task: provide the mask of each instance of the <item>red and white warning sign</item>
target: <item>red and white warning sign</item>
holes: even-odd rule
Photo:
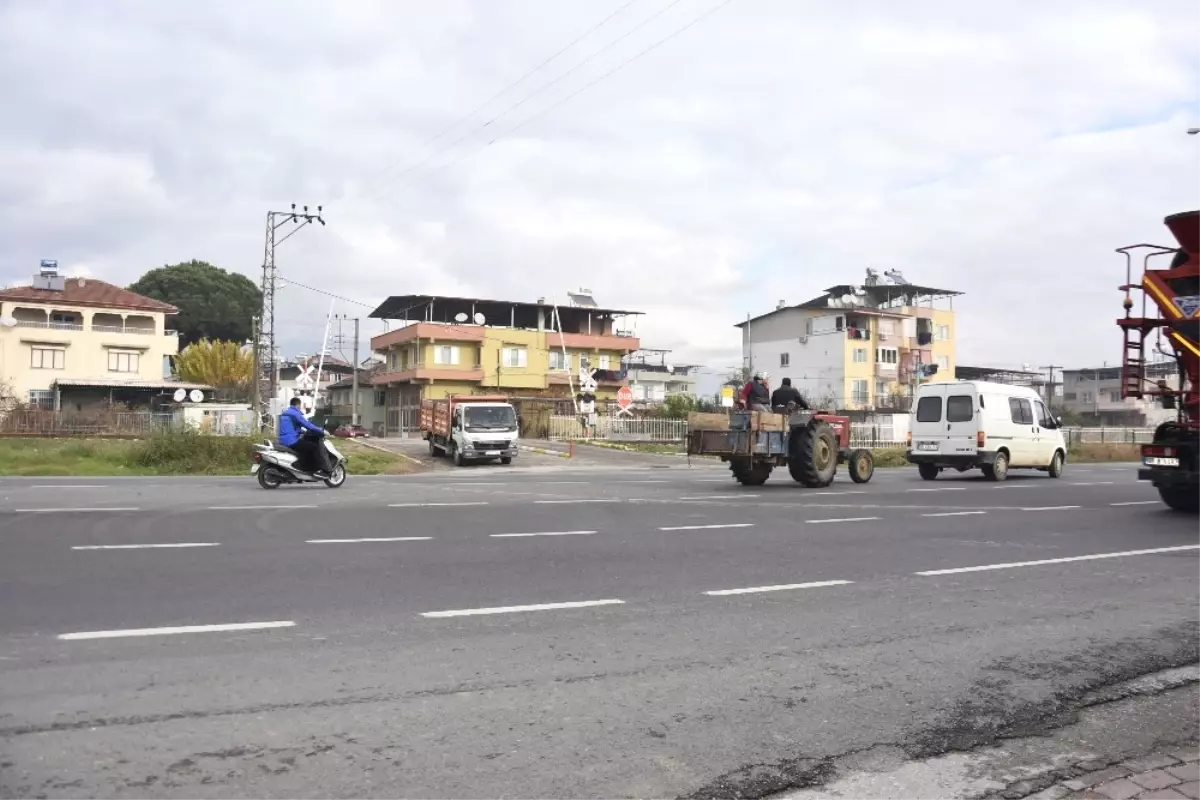
[[[617,393],[617,400],[621,413],[630,413],[629,409],[635,399],[631,388],[627,386],[622,386]]]

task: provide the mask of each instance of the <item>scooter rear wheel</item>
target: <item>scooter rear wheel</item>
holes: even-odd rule
[[[264,466],[257,472],[257,478],[260,485],[263,489],[276,489],[282,484],[282,479],[275,469],[270,466]]]

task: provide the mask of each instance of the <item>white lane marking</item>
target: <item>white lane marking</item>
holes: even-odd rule
[[[1156,505],[1161,501],[1155,500],[1146,500],[1144,501],[1133,501],[1110,503],[1110,506],[1126,506],[1149,505]]]
[[[331,539],[320,539],[306,540],[306,543],[318,543],[322,544],[331,543],[358,543],[381,542],[418,541],[424,541],[432,539],[432,537],[424,536],[417,537],[385,537],[363,538]]]
[[[582,481],[539,481],[544,485],[584,485],[588,482]]]
[[[537,500],[534,501],[535,504],[566,504],[589,503],[608,503],[621,502],[621,499],[595,499],[582,498],[578,499]]]
[[[211,506],[206,508],[206,510],[227,510],[231,511],[250,510],[278,510],[301,509],[313,509],[319,507],[316,505],[243,505],[239,506]]]
[[[486,486],[490,487],[510,485],[502,482],[459,482],[455,481],[447,484],[447,485],[460,486]]]
[[[1061,506],[1031,507],[1024,507],[1019,510],[1026,511],[1043,511],[1066,510],[1078,509],[1081,507],[1077,505],[1065,505]]]
[[[819,492],[806,493],[805,497],[818,496],[831,496],[838,495],[861,494],[866,492],[862,490],[839,490],[835,491]]]
[[[988,511],[957,511],[955,512],[927,513],[920,515],[926,517],[946,517],[961,516],[982,515],[986,515]]]
[[[409,503],[389,504],[388,508],[430,507],[451,507],[474,506],[484,506],[490,504],[486,501],[472,501],[470,502],[431,502]]]
[[[841,580],[826,581],[780,585],[753,587],[736,589],[709,591],[705,592],[706,595],[715,596],[722,596],[801,589],[818,588],[851,584],[851,581]]]
[[[579,531],[541,532],[515,533],[495,534],[488,535],[492,538],[518,538],[548,536],[561,536],[584,535],[590,535],[598,532],[594,530],[582,530]]]
[[[1014,485],[996,486],[991,488],[996,489],[1005,489],[1009,490],[1016,489],[1026,489],[1039,488],[1038,486],[1026,484],[1020,484]]]
[[[936,488],[931,488],[909,489],[908,492],[930,492],[953,491],[960,491],[965,490],[965,487],[938,487]]]
[[[698,496],[682,497],[677,499],[683,501],[712,500],[723,499],[758,498],[759,494],[737,494],[733,495],[716,495]]]
[[[658,531],[702,530],[707,529],[715,529],[738,528],[753,527],[754,523],[734,523],[732,524],[715,524],[693,525],[659,527]]]
[[[112,550],[135,549],[174,548],[213,547],[219,546],[219,543],[158,543],[156,544],[135,544],[113,545],[73,546],[72,550]]]
[[[714,478],[706,479],[697,479],[696,483],[697,482],[704,482],[715,483],[717,482],[726,483],[732,480],[732,477],[727,477],[718,479]]]
[[[57,508],[13,509],[17,513],[91,513],[140,511],[139,507],[81,507],[79,508]]]
[[[427,618],[442,618],[477,615],[484,615],[533,611],[568,609],[620,604],[624,604],[624,600],[614,599],[605,599],[603,600],[581,601],[515,606],[452,610],[446,611],[424,612],[420,615]]]
[[[34,485],[26,488],[35,489],[101,489],[106,487],[102,485],[89,485],[52,484],[48,485]]]
[[[1016,562],[960,568],[925,571],[914,573],[923,576],[931,576],[1003,569],[1092,560],[1184,551],[1200,549],[1200,545],[1178,546],[1107,553],[1023,562]]]
[[[616,483],[621,484],[662,484],[669,482],[665,480],[650,480],[638,481],[623,480],[619,481],[616,481]]]
[[[806,523],[811,524],[833,523],[842,522],[852,522],[871,521],[881,519],[878,517],[874,516],[870,517],[842,518],[826,519],[805,520]]]
[[[1094,482],[1074,482],[1067,484],[1073,486],[1085,486],[1108,485],[1112,485],[1115,483],[1112,481],[1096,481]]]
[[[295,621],[274,621],[270,622],[257,622],[151,628],[84,632],[61,634],[56,638],[62,640],[82,640],[178,634],[259,630],[294,627]]]

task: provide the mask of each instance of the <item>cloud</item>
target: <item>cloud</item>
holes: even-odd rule
[[[1200,142],[1183,131],[1200,122],[1200,61],[1190,36],[1200,21],[1194,2],[1115,0],[988,6],[933,0],[828,4],[790,0],[735,0],[655,50],[637,55],[717,4],[720,0],[639,0],[463,124],[454,123],[626,2],[359,2],[336,7],[309,1],[169,7],[153,2],[44,0],[0,5],[0,70],[21,77],[0,89],[6,124],[0,134],[0,214],[8,224],[0,249],[0,282],[24,279],[43,257],[122,283],[159,264],[200,257],[259,278],[265,213],[292,203],[325,204],[329,227],[303,231],[279,248],[279,270],[296,281],[372,304],[391,294],[433,292],[531,300],[589,286],[602,304],[644,311],[636,326],[644,342],[718,369],[741,359],[736,321],[861,277],[865,267],[901,270],[914,281],[956,289],[962,362],[1091,364],[1118,359],[1121,261],[1112,248],[1140,240],[1170,242],[1160,218],[1195,206]],[[280,292],[281,337],[289,350],[312,350],[320,336],[329,298],[292,286]],[[507,114],[500,113],[596,52],[595,58]],[[572,98],[586,84],[634,56],[629,65]],[[341,304],[341,313],[367,313],[367,308]]]

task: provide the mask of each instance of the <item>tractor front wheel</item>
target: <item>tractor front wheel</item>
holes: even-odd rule
[[[838,439],[832,427],[827,422],[817,421],[803,427],[794,428],[790,438],[788,464],[790,474],[794,480],[809,488],[818,488],[830,485],[835,477],[838,459]]]
[[[848,459],[850,476],[853,482],[862,484],[869,481],[873,475],[874,467],[873,456],[870,450],[864,449],[856,449],[850,452]]]

